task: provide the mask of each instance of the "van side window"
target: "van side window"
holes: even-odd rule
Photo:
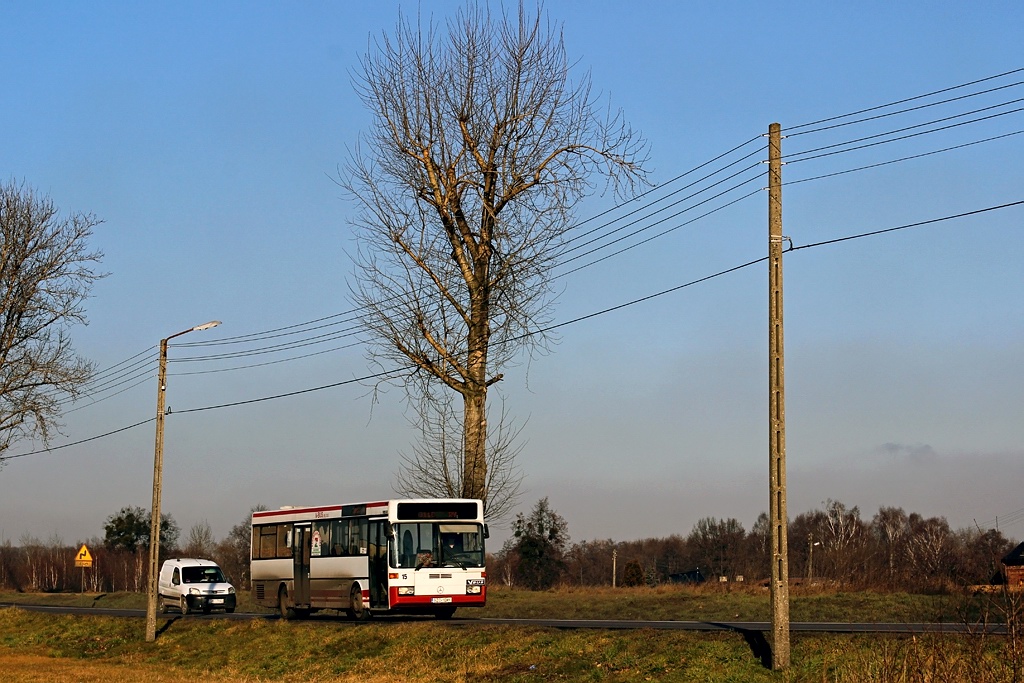
[[[174,568],[172,578],[172,582],[171,580],[172,585],[180,585],[180,574],[178,568]]]

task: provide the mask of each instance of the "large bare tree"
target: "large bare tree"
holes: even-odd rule
[[[46,444],[52,431],[59,427],[62,401],[79,393],[92,375],[92,364],[75,355],[68,330],[75,324],[85,323],[84,304],[94,282],[102,276],[93,269],[102,257],[99,252],[90,250],[88,243],[93,228],[100,222],[92,215],[78,213],[62,218],[51,199],[22,184],[0,181],[0,465],[10,445],[21,438],[39,438]]]
[[[383,35],[364,56],[356,86],[374,121],[351,155],[341,182],[356,202],[357,267],[353,295],[364,311],[371,359],[384,369],[411,368],[399,379],[418,411],[439,397],[438,386],[462,398],[462,472],[458,478],[462,496],[489,499],[487,390],[503,378],[501,371],[526,348],[534,350],[548,341],[538,331],[549,316],[552,302],[551,269],[557,262],[578,201],[592,188],[591,179],[598,174],[617,191],[631,189],[643,176],[645,143],[617,113],[601,107],[591,88],[589,73],[573,79],[560,28],[550,23],[541,7],[532,12],[520,4],[514,16],[470,2],[443,25],[400,17],[394,33]],[[434,419],[446,420],[446,408],[440,407]]]

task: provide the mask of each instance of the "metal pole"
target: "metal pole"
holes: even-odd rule
[[[773,122],[769,128],[769,176],[768,180],[769,200],[769,412],[770,430],[769,439],[770,461],[769,483],[770,491],[769,513],[772,532],[771,595],[772,647],[772,669],[777,670],[789,667],[790,658],[787,523],[785,456],[785,412],[784,389],[782,256],[783,252],[781,188],[781,126]]]
[[[220,321],[212,321],[169,336],[160,341],[157,405],[155,446],[154,451],[154,467],[149,550],[149,572],[147,588],[146,642],[154,642],[156,637],[157,590],[159,566],[163,453],[167,352],[168,340],[193,331],[209,329],[220,324]]]

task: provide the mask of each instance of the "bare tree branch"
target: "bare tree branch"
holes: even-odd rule
[[[341,183],[360,209],[354,220],[357,264],[352,296],[364,308],[370,360],[386,368],[412,363],[417,370],[403,379],[410,405],[415,405],[426,444],[451,446],[448,433],[456,416],[449,394],[433,389],[439,384],[462,397],[462,468],[443,487],[454,495],[485,499],[492,514],[497,484],[487,474],[497,454],[488,450],[487,391],[520,354],[546,348],[550,340],[538,331],[548,322],[554,295],[550,273],[558,261],[577,204],[592,188],[590,177],[602,174],[618,193],[644,181],[645,143],[617,114],[603,111],[591,90],[589,73],[573,81],[560,27],[551,25],[540,8],[533,12],[520,3],[514,17],[471,2],[442,27],[431,21],[425,26],[401,16],[393,33],[383,35],[363,58],[356,88],[375,120],[349,158]],[[423,413],[422,403],[437,400],[442,404]],[[414,458],[405,462],[421,477]]]
[[[93,374],[92,364],[74,354],[68,330],[74,325],[86,323],[83,305],[94,282],[103,276],[92,269],[103,255],[88,248],[88,240],[99,221],[93,215],[75,214],[61,219],[51,198],[39,195],[23,184],[0,183],[0,455],[21,438],[39,438],[46,444],[52,431],[59,428],[61,396],[76,397]]]

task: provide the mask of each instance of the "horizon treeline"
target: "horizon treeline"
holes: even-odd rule
[[[488,574],[492,585],[544,590],[556,586],[639,586],[699,580],[747,584],[765,581],[769,573],[770,536],[767,514],[762,513],[749,531],[736,519],[701,518],[688,533],[626,541],[599,539],[569,543],[569,525],[544,498],[527,514],[518,515],[513,525],[513,535],[500,550],[488,553]],[[882,507],[870,519],[862,517],[858,507],[827,499],[820,507],[797,515],[788,525],[789,575],[792,582],[814,581],[850,588],[877,588],[913,591],[929,591],[1001,582],[1001,560],[1018,544],[997,529],[952,529],[944,517],[927,517],[895,507]],[[28,592],[86,591],[90,592],[145,591],[148,576],[148,516],[143,509],[126,507],[106,520],[103,537],[95,536],[69,545],[56,533],[46,541],[24,534],[16,546],[9,539],[0,544],[0,589]],[[207,521],[194,525],[185,539],[180,539],[172,518],[167,517],[172,531],[162,538],[161,557],[200,556],[216,561],[239,590],[249,590],[250,516],[234,526],[226,537],[217,542]],[[84,542],[93,556],[93,567],[84,571],[74,566],[75,553]],[[137,523],[138,533],[131,534],[131,522]]]
[[[489,570],[490,582],[533,589],[546,589],[558,585],[583,586],[613,586],[625,586],[698,581],[760,583],[768,578],[771,543],[768,513],[762,513],[749,531],[736,519],[701,518],[688,533],[629,541],[587,540],[569,544],[569,525],[542,499],[530,514],[517,517],[513,536],[493,558]],[[789,577],[791,582],[823,582],[850,588],[879,588],[914,591],[942,590],[958,586],[995,583],[1002,581],[1002,559],[1018,544],[997,529],[968,528],[953,530],[944,517],[926,517],[899,507],[882,507],[869,519],[862,518],[859,508],[829,499],[818,508],[797,515],[788,524]]]

